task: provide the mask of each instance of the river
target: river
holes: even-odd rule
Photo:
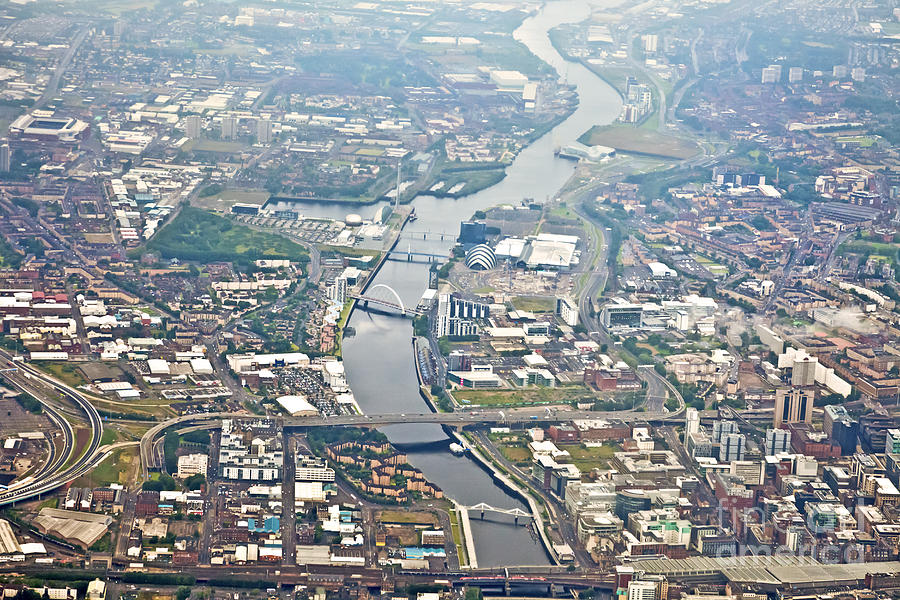
[[[591,4],[584,0],[562,0],[549,2],[538,13],[526,19],[515,32],[515,37],[577,87],[579,106],[566,120],[519,153],[503,181],[483,191],[457,199],[420,196],[413,201],[419,218],[409,229],[452,233],[444,240],[401,240],[401,246],[445,253],[454,243],[460,221],[467,220],[476,211],[504,203],[518,204],[526,196],[541,202],[557,193],[574,171],[574,163],[554,156],[555,147],[571,143],[593,125],[611,123],[622,109],[618,92],[582,65],[565,61],[550,44],[548,31],[561,24],[579,22],[589,17]],[[349,323],[357,333],[343,341],[343,357],[349,383],[362,410],[372,413],[413,413],[428,410],[419,394],[411,342],[410,321],[356,309]],[[528,508],[494,484],[490,476],[470,458],[454,456],[445,449],[409,451],[409,462],[423,471],[427,478],[441,487],[448,496],[467,506],[483,502],[500,508]],[[511,522],[472,520],[479,567],[546,564],[548,560],[541,545],[524,527],[514,527]],[[406,305],[416,305],[427,284],[428,264],[387,261],[374,280],[397,290]],[[424,442],[447,439],[440,427],[428,425],[401,425],[384,428],[384,433],[395,443]],[[341,218],[353,209],[345,203],[304,203],[301,210],[305,215]],[[366,214],[374,213],[376,206],[366,206]],[[609,7],[611,3],[593,3],[597,7]]]

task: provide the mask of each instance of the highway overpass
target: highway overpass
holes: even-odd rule
[[[91,429],[91,438],[83,453],[74,460],[68,468],[62,469],[76,449],[69,425],[63,426],[64,438],[64,447],[60,457],[56,457],[52,451],[47,464],[34,476],[15,483],[7,489],[0,492],[0,506],[34,498],[60,487],[93,469],[105,455],[100,449],[103,427],[99,413],[86,397],[76,390],[46,375],[23,362],[13,360],[13,355],[0,349],[0,359],[5,359],[5,369],[15,369],[10,375],[9,379],[16,383],[17,387],[24,387],[28,381],[36,381],[53,389],[83,412]],[[60,415],[42,398],[37,398],[47,408],[51,419],[59,424],[64,418]]]
[[[285,429],[323,427],[362,427],[369,428],[403,424],[431,424],[451,426],[459,428],[478,425],[495,426],[532,423],[537,424],[557,423],[585,419],[617,419],[629,422],[669,422],[680,419],[681,412],[667,413],[661,412],[621,411],[601,412],[535,408],[506,410],[488,409],[449,413],[396,413],[386,414],[294,417],[276,417]],[[145,478],[149,476],[149,471],[161,469],[159,457],[155,449],[159,437],[168,428],[183,425],[207,423],[209,427],[216,427],[222,419],[244,419],[267,418],[244,412],[216,412],[184,415],[159,423],[147,431],[141,439],[141,459]]]

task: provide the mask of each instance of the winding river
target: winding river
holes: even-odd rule
[[[513,35],[578,89],[579,106],[566,120],[522,151],[508,169],[506,179],[488,189],[459,199],[420,196],[414,200],[418,220],[409,229],[452,233],[443,240],[402,240],[401,245],[412,244],[412,248],[445,253],[453,245],[460,221],[469,219],[475,211],[503,203],[519,203],[525,196],[542,202],[557,193],[574,171],[574,163],[554,156],[555,147],[572,142],[593,125],[611,123],[622,109],[618,92],[582,65],[566,61],[552,46],[547,33],[558,25],[583,21],[589,17],[591,8],[609,8],[610,2],[589,3],[585,0],[561,0],[548,2],[540,11],[525,20]],[[411,343],[410,321],[356,309],[350,323],[357,333],[344,341],[343,354],[348,380],[363,411],[372,413],[413,413],[428,410],[419,394]],[[409,461],[459,503],[470,506],[481,502],[504,508],[528,508],[494,484],[490,476],[470,458],[453,456],[446,449],[410,450]],[[479,566],[537,565],[549,562],[542,547],[526,529],[498,519],[481,521],[476,518],[472,522]],[[416,305],[428,281],[428,264],[387,261],[374,280],[396,289],[407,305]],[[391,441],[401,443],[428,442],[447,439],[438,425],[398,425],[383,429]],[[349,207],[342,203],[304,203],[302,211],[308,215],[343,218]]]

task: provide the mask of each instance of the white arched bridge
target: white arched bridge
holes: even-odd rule
[[[412,308],[405,306],[399,294],[391,287],[385,284],[378,283],[371,286],[361,294],[352,294],[351,296],[364,306],[368,306],[370,303],[395,310],[404,316],[413,316],[421,314],[424,312],[417,308]]]
[[[459,508],[464,509],[469,512],[479,512],[481,520],[484,520],[485,514],[487,512],[506,515],[510,515],[514,517],[514,523],[518,524],[519,518],[526,517],[530,519],[535,519],[534,515],[531,513],[518,508],[505,509],[503,508],[497,508],[483,502],[472,506],[460,506]]]

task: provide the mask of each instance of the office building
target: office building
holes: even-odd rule
[[[490,313],[490,305],[473,300],[465,299],[455,294],[439,294],[436,324],[438,337],[449,336],[465,336],[477,334],[477,326],[475,320],[486,319]]]
[[[448,356],[448,370],[464,372],[472,370],[472,357],[471,353],[460,350],[452,351]]]
[[[886,433],[888,429],[894,428],[894,422],[893,417],[882,411],[865,414],[859,416],[859,440],[865,451],[877,453],[885,449]]]
[[[627,600],[656,600],[656,590],[657,586],[655,582],[651,581],[632,581],[628,583],[627,592]]]
[[[859,422],[848,417],[835,422],[832,428],[831,440],[836,444],[840,446],[842,456],[848,456],[854,454],[857,450],[857,445],[859,433]]]
[[[824,407],[823,431],[829,436],[832,441],[840,446],[842,455],[847,456],[854,454],[856,450],[859,431],[859,423],[854,419],[850,415],[844,406],[840,405],[828,405]]]
[[[273,140],[273,123],[267,119],[260,119],[257,123],[257,141],[261,144],[270,144]]]
[[[765,470],[763,462],[758,460],[736,460],[730,462],[730,474],[742,479],[745,485],[752,486],[763,485]]]
[[[342,275],[336,278],[334,282],[329,288],[329,298],[334,303],[342,305],[347,302],[348,290],[348,279]]]
[[[482,222],[475,222],[465,221],[460,223],[460,231],[458,241],[465,246],[484,243],[486,239],[486,224]]]
[[[743,461],[745,454],[745,435],[738,433],[729,433],[722,436],[719,446],[719,461],[722,463],[729,463],[733,461]]]
[[[843,405],[826,405],[823,410],[824,414],[823,419],[823,431],[830,436],[833,432],[833,427],[834,423],[845,418],[850,418],[849,413]]]
[[[335,482],[335,470],[327,466],[327,461],[321,457],[298,454],[295,460],[295,481],[302,482],[313,482],[318,481],[328,483]]]
[[[10,171],[11,167],[11,151],[10,147],[8,143],[4,143],[0,148],[0,172],[6,172]]]
[[[692,434],[700,431],[700,420],[699,413],[696,408],[688,407],[685,411],[685,430],[684,428],[685,441]]]
[[[779,82],[781,77],[781,70],[780,66],[772,65],[773,66],[766,67],[762,69],[761,80],[761,84],[770,84]]]
[[[801,82],[803,78],[804,71],[802,67],[791,67],[789,70],[788,79],[789,83],[794,83]]]
[[[177,462],[177,477],[183,479],[197,474],[206,476],[208,467],[208,455],[198,453],[179,456]]]
[[[218,476],[223,479],[245,481],[272,482],[281,480],[284,462],[284,453],[281,434],[276,422],[263,419],[252,421],[238,421],[225,418],[222,423],[218,463]]]
[[[556,313],[564,323],[573,327],[578,324],[578,307],[575,301],[568,298],[557,297]]]
[[[865,68],[861,67],[854,67],[851,71],[851,79],[855,82],[864,82],[866,78],[866,72]]]
[[[815,394],[814,387],[794,387],[792,388],[781,388],[776,391],[776,398],[773,424],[774,428],[780,428],[784,425],[791,423],[811,423]]]
[[[233,117],[223,117],[221,123],[221,134],[223,139],[234,139],[237,135],[237,130],[238,120]]]
[[[892,428],[887,430],[886,435],[885,454],[896,454],[900,453],[900,429]]]
[[[201,134],[202,121],[200,115],[189,115],[185,117],[185,136],[192,139],[198,139]]]
[[[785,429],[767,429],[766,433],[765,452],[767,456],[771,456],[784,453],[789,453],[791,446],[791,432]]]
[[[843,492],[850,489],[853,483],[852,477],[844,467],[828,465],[823,468],[822,481],[828,485],[834,494],[839,495]]]
[[[791,385],[796,386],[811,386],[815,384],[816,378],[816,372],[818,365],[818,359],[809,355],[804,354],[795,357],[791,369]]]
[[[713,443],[717,444],[721,442],[725,435],[739,433],[739,429],[737,425],[734,421],[722,420],[713,422],[712,434],[711,438]]]

